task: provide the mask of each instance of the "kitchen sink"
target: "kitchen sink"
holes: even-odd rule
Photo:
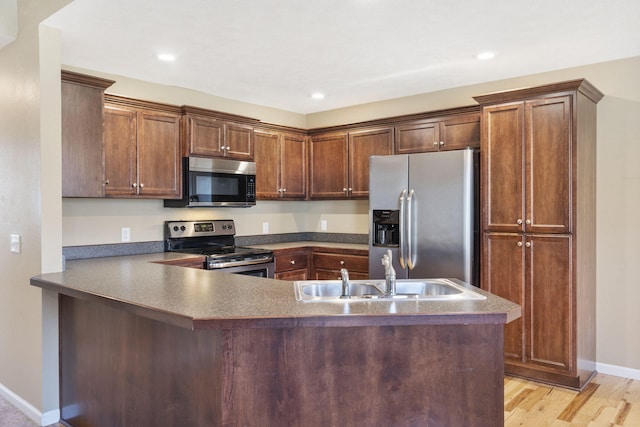
[[[318,280],[294,281],[294,289],[296,300],[304,302],[349,302],[372,301],[409,300],[417,301],[432,300],[473,300],[486,299],[486,297],[448,279],[397,279],[396,284],[396,294],[391,296],[385,295],[386,286],[384,280],[349,280],[349,298],[341,298],[342,290],[342,283],[338,280]]]

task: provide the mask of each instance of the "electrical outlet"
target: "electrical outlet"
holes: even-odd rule
[[[327,221],[325,220],[321,220],[321,231],[327,231]]]
[[[269,233],[269,222],[263,222],[262,226],[262,230],[263,234],[265,234]]]
[[[123,227],[121,230],[121,241],[124,242],[130,242],[131,236],[131,231],[129,227]]]
[[[13,253],[21,253],[21,235],[17,234],[11,234],[10,237],[10,251]]]

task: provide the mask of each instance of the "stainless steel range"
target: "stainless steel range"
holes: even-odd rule
[[[202,255],[206,257],[204,265],[205,269],[262,277],[274,278],[274,260],[272,251],[260,249],[235,246],[235,226],[233,220],[206,220],[202,221],[165,221],[165,252],[177,252]]]

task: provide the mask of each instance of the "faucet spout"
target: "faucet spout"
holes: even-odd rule
[[[343,267],[340,272],[341,272],[342,288],[341,298],[349,298],[350,294],[349,285],[349,277],[348,270]]]
[[[381,262],[385,269],[385,281],[386,287],[385,296],[392,296],[396,295],[396,273],[394,268],[392,264],[392,254],[391,250],[387,250],[387,254],[383,255]]]

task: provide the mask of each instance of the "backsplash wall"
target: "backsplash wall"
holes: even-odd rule
[[[82,199],[64,198],[62,205],[62,246],[76,246],[121,243],[121,229],[125,227],[130,228],[130,242],[163,241],[163,223],[167,220],[189,220],[234,219],[238,236],[263,235],[263,224],[268,223],[268,234],[314,232],[368,234],[368,202],[364,200],[330,201],[258,201],[256,206],[249,208],[164,208],[162,200],[110,199]],[[327,224],[327,230],[320,230],[323,219]]]

